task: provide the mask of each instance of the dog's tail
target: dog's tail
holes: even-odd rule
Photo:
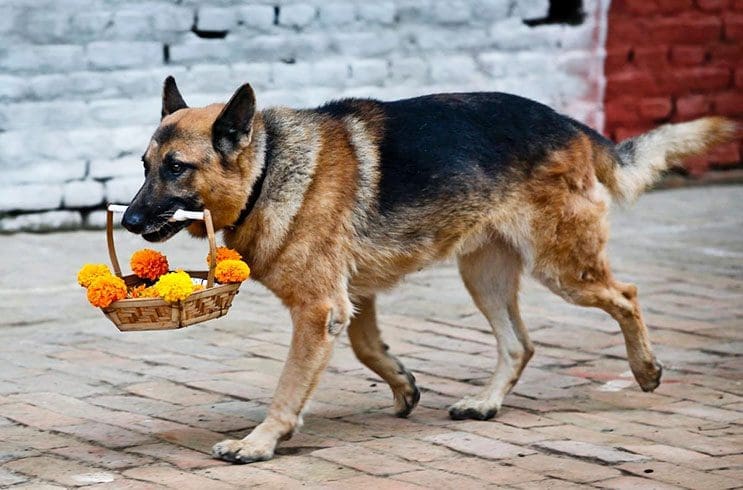
[[[734,140],[739,126],[733,121],[723,117],[713,116],[682,123],[664,125],[641,135],[623,141],[615,147],[616,152],[609,158],[599,158],[596,162],[596,173],[598,180],[604,184],[619,202],[631,203],[650,186],[658,180],[664,171],[681,164],[684,158],[701,154],[718,144]]]

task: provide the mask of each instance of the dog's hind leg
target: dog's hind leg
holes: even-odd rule
[[[532,273],[547,287],[567,301],[583,306],[598,307],[610,314],[619,324],[624,337],[630,367],[638,383],[644,391],[652,391],[659,385],[662,372],[662,367],[653,354],[648,331],[643,321],[635,285],[619,283],[613,277],[605,251],[608,235],[608,200],[601,185],[596,182],[590,172],[581,185],[559,186],[559,182],[570,182],[581,167],[573,166],[558,179],[548,177],[531,190],[534,202],[539,204],[533,207],[532,239],[535,249],[535,257]]]
[[[534,351],[525,326],[521,318],[518,305],[518,293],[522,264],[520,256],[511,246],[500,240],[485,244],[475,251],[458,257],[459,269],[465,285],[476,305],[490,323],[498,343],[498,358],[496,370],[489,382],[479,395],[462,399],[450,407],[449,413],[452,419],[462,419],[469,418],[481,420],[492,418],[500,408],[504,398],[516,383]]]
[[[604,258],[597,258],[597,268],[590,273],[568,267],[560,270],[558,279],[542,275],[538,276],[546,286],[568,301],[577,305],[601,308],[612,316],[619,324],[624,337],[629,363],[635,378],[643,391],[652,391],[659,385],[662,374],[662,365],[655,359],[646,326],[643,320],[639,303],[637,299],[637,289],[634,285],[618,282],[613,278],[607,262]]]
[[[398,359],[388,353],[388,346],[382,341],[377,322],[375,304],[375,297],[360,298],[355,305],[357,313],[352,319],[348,329],[351,345],[356,356],[365,365],[388,383],[393,393],[395,414],[400,417],[407,417],[417,405],[420,397],[420,393],[416,385],[414,376],[402,364]]]

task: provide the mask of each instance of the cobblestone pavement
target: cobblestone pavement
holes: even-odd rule
[[[0,485],[16,488],[74,487],[211,489],[260,486],[272,488],[484,488],[733,488],[743,486],[743,224],[743,186],[655,192],[646,196],[630,211],[615,210],[610,254],[619,279],[636,282],[657,353],[666,366],[664,382],[654,394],[642,393],[631,379],[618,326],[604,313],[568,305],[528,280],[522,292],[523,313],[537,347],[536,355],[494,422],[449,421],[445,408],[463,395],[475,393],[495,366],[495,342],[482,317],[476,312],[450,263],[410,276],[401,287],[384,296],[379,309],[386,340],[417,377],[423,393],[420,405],[407,421],[392,417],[390,389],[356,361],[344,337],[306,415],[303,431],[281,446],[275,460],[237,467],[211,459],[207,451],[216,440],[243,435],[263,417],[289,342],[289,316],[261,286],[246,284],[227,318],[177,331],[121,334],[85,301],[83,293],[72,281],[82,262],[107,260],[103,232],[1,236],[0,248]],[[163,247],[173,263],[186,266],[202,262],[206,245],[183,236]],[[143,245],[136,238],[118,232],[122,256]]]

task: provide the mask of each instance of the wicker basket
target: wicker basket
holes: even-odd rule
[[[211,216],[207,209],[203,213],[187,212],[189,219],[203,219],[206,225],[210,254],[210,266],[208,271],[187,271],[192,278],[199,278],[207,281],[206,289],[192,293],[187,299],[174,303],[169,303],[159,298],[140,298],[120,300],[101,310],[117,327],[120,331],[135,331],[177,329],[223,316],[227,313],[241,284],[219,284],[214,282],[214,273],[216,265],[216,243]],[[115,274],[123,278],[128,287],[144,284],[144,280],[134,275],[122,276],[121,270],[115,249],[113,235],[113,213],[125,211],[125,206],[110,205],[107,212],[107,239],[109,255]]]

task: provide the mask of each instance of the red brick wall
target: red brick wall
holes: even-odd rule
[[[608,20],[605,108],[606,114],[605,134],[616,140],[621,140],[666,122],[677,122],[712,114],[728,115],[743,121],[743,0],[612,0]],[[709,157],[686,162],[689,172],[698,175],[713,167],[740,165],[743,146],[743,140],[717,148]]]

